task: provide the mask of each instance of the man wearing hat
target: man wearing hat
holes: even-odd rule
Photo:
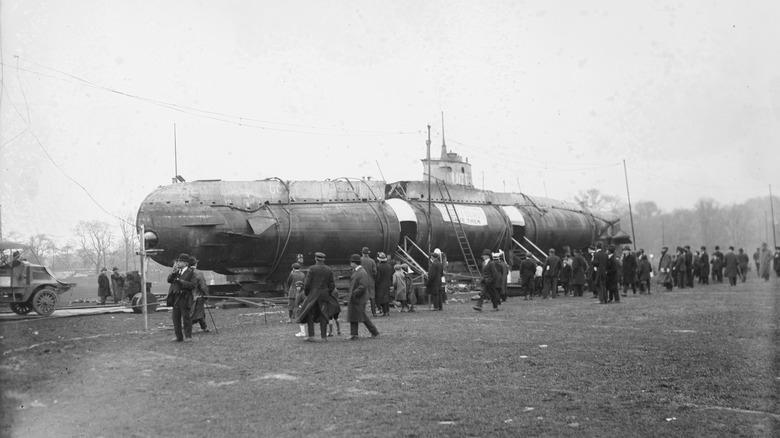
[[[687,284],[687,267],[686,254],[684,248],[677,246],[677,256],[674,263],[674,269],[676,273],[677,287],[681,289],[685,288]]]
[[[536,267],[536,265],[533,260],[524,253],[519,253],[520,262],[519,271],[520,283],[525,293],[525,297],[524,300],[531,300],[534,293],[534,278]]]
[[[375,300],[377,306],[381,312],[380,316],[389,316],[390,292],[394,270],[387,262],[387,256],[382,252],[377,253],[377,272],[375,288]]]
[[[660,255],[659,260],[658,268],[659,276],[658,282],[664,285],[667,291],[672,291],[673,281],[671,272],[672,264],[671,256],[668,252],[668,247],[664,246]]]
[[[295,303],[297,294],[296,286],[296,282],[300,281],[302,285],[306,275],[300,270],[300,264],[296,262],[292,264],[292,269],[285,283],[287,289],[288,305],[288,319],[287,323],[292,323],[296,307]]]
[[[100,305],[105,305],[107,296],[111,296],[110,283],[109,279],[106,273],[107,269],[103,267],[97,280],[98,282],[98,296],[100,301]]]
[[[700,265],[699,270],[699,283],[704,284],[709,284],[710,266],[710,259],[705,246],[702,246],[699,261]]]
[[[587,269],[587,261],[582,255],[582,251],[579,249],[575,249],[571,265],[572,269],[572,280],[571,278],[572,294],[575,297],[583,297],[583,289],[586,280],[585,273]]]
[[[493,306],[493,311],[498,311],[500,300],[496,289],[500,286],[500,269],[497,264],[492,259],[492,252],[488,249],[484,249],[482,253],[483,262],[481,268],[482,277],[481,282],[482,291],[480,294],[477,304],[473,309],[481,312],[483,303],[485,298],[489,298]]]
[[[608,262],[606,275],[607,275],[606,285],[608,298],[607,302],[609,303],[614,300],[616,303],[620,303],[619,285],[620,267],[618,258],[615,254],[616,247],[613,245],[609,245],[607,250],[608,254]]]
[[[195,288],[193,289],[194,297],[194,301],[191,314],[191,321],[192,325],[198,323],[202,332],[209,332],[206,321],[205,314],[205,302],[208,295],[208,286],[206,282],[202,271],[197,269],[198,260],[195,256],[190,256],[189,259],[190,268],[193,272],[194,276]]]
[[[596,246],[596,251],[593,255],[592,263],[593,273],[593,283],[595,287],[594,293],[597,293],[600,304],[607,304],[607,293],[606,289],[607,277],[607,270],[609,262],[609,255],[604,251],[602,242],[598,242]]]
[[[638,262],[636,256],[628,245],[623,246],[622,261],[622,276],[623,296],[626,297],[629,286],[630,286],[634,295],[636,294],[636,279],[638,266]]]
[[[549,254],[543,266],[543,278],[544,282],[543,291],[543,299],[548,299],[551,293],[552,298],[557,298],[558,281],[558,277],[561,266],[561,259],[556,254],[555,249],[551,248],[549,250]]]
[[[719,246],[715,245],[715,250],[712,256],[711,261],[712,268],[711,271],[711,275],[713,282],[717,281],[719,283],[723,283],[723,268],[724,254],[720,250]]]
[[[734,252],[734,247],[730,245],[728,252],[724,256],[724,262],[725,274],[729,281],[729,286],[736,286],[737,282],[737,278],[739,273],[739,266],[737,256]]]
[[[363,323],[369,331],[373,339],[379,336],[379,331],[372,322],[365,309],[368,299],[368,286],[369,276],[365,269],[361,266],[362,260],[361,256],[357,254],[353,254],[350,258],[350,265],[353,271],[350,278],[349,289],[349,300],[347,310],[347,320],[350,324],[350,340],[355,340],[359,339],[358,333],[359,323]]]
[[[170,285],[168,294],[172,309],[172,318],[176,337],[172,340],[179,342],[188,342],[192,340],[192,329],[191,312],[193,305],[193,290],[196,287],[194,273],[189,264],[190,258],[188,254],[182,253],[178,257],[174,264],[173,270],[169,275],[167,280]]]
[[[368,247],[363,247],[361,253],[362,253],[361,260],[361,265],[368,275],[368,280],[369,282],[367,291],[371,309],[372,316],[376,316],[375,289],[375,282],[377,274],[377,267],[375,261],[370,256],[370,251]]]
[[[314,323],[318,322],[320,326],[320,334],[323,341],[327,341],[327,333],[328,323],[331,317],[336,314],[339,309],[338,301],[333,297],[332,292],[336,289],[332,269],[324,264],[325,254],[321,252],[315,252],[315,265],[310,267],[304,281],[304,290],[305,298],[302,304],[298,319],[298,324],[307,324],[307,341],[314,341]]]
[[[443,311],[440,290],[442,284],[443,266],[438,253],[433,253],[431,256],[426,282],[426,293],[433,301],[433,311]]]
[[[113,267],[111,277],[110,276],[111,283],[111,287],[113,295],[114,304],[120,303],[124,298],[124,276],[121,275],[117,267]]]

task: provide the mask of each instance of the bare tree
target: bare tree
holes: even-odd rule
[[[136,270],[136,260],[133,256],[136,248],[136,228],[134,224],[134,219],[132,214],[126,214],[124,217],[119,219],[119,225],[122,236],[122,242],[123,246],[122,251],[125,267],[125,271],[130,270],[130,262],[132,261],[133,270]]]
[[[56,246],[53,240],[47,234],[38,234],[30,237],[28,241],[29,249],[30,253],[39,264],[46,264],[47,255],[53,255],[56,250]]]
[[[600,190],[592,188],[581,192],[573,198],[575,202],[582,206],[593,210],[609,212],[620,215],[626,208],[625,203],[618,197],[601,193]]]
[[[97,221],[80,221],[75,229],[75,233],[79,238],[79,254],[92,265],[95,267],[95,273],[99,273],[100,267],[105,265],[107,261],[107,257],[111,249],[113,237],[108,223]]]

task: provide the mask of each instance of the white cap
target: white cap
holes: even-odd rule
[[[440,254],[442,253],[440,249],[436,248],[437,249],[434,249],[433,253],[436,254]]]

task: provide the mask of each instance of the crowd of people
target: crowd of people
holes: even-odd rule
[[[523,289],[524,299],[531,300],[535,295],[544,299],[557,297],[558,284],[563,290],[564,296],[581,297],[586,288],[603,304],[614,302],[619,304],[621,295],[626,297],[630,288],[632,294],[651,294],[653,282],[667,290],[693,288],[695,284],[723,283],[725,277],[731,286],[736,286],[740,280],[744,283],[751,268],[749,255],[740,247],[737,252],[731,245],[724,254],[718,245],[714,247],[714,252],[710,255],[705,246],[692,251],[689,245],[679,247],[671,254],[668,247],[663,247],[654,269],[651,259],[653,256],[645,253],[644,248],[634,251],[628,246],[624,246],[620,252],[616,246],[599,243],[585,252],[575,248],[572,254],[567,254],[561,259],[555,255],[555,250],[551,249],[545,261],[535,260],[525,254],[519,254],[519,283]],[[761,279],[768,280],[772,269],[780,278],[780,248],[773,254],[764,243],[753,255],[756,272]]]
[[[519,253],[511,267],[503,251],[483,250],[479,267],[479,282],[481,290],[473,310],[481,312],[485,301],[489,300],[493,311],[498,311],[507,298],[507,290],[513,266],[518,270],[518,282],[525,300],[558,298],[560,288],[564,296],[582,297],[587,289],[602,304],[617,303],[629,293],[651,294],[653,282],[667,290],[691,288],[696,284],[722,283],[726,277],[732,287],[746,281],[750,266],[750,259],[742,247],[736,253],[732,245],[724,254],[717,245],[710,256],[705,246],[693,252],[689,246],[677,247],[673,254],[664,246],[654,269],[651,256],[642,249],[634,252],[628,245],[622,248],[599,243],[585,251],[577,249],[560,257],[550,248],[544,262],[529,254]],[[363,324],[373,339],[381,334],[370,318],[389,317],[391,306],[402,312],[415,312],[418,296],[408,264],[393,262],[382,251],[373,260],[369,248],[363,247],[361,253],[351,255],[346,319],[350,326],[350,340],[359,340],[359,324]],[[300,331],[295,335],[309,341],[315,341],[315,323],[320,326],[320,338],[324,341],[333,335],[333,324],[341,335],[339,319],[341,308],[333,270],[325,264],[326,254],[315,252],[315,263],[304,274],[299,263],[294,263],[285,284],[288,298],[288,323],[299,323]],[[209,289],[202,272],[197,269],[198,259],[182,253],[177,259],[168,277],[169,291],[166,304],[171,307],[175,335],[174,342],[192,341],[192,326],[197,323],[203,332],[208,332],[204,311]],[[432,311],[441,311],[446,300],[445,267],[442,252],[437,249],[430,255],[428,272],[425,278],[425,293]],[[124,278],[115,267],[110,279],[104,267],[98,279],[98,294],[103,305],[110,295],[117,304],[123,300]],[[752,255],[756,271],[760,279],[769,280],[771,269],[780,277],[780,247],[773,254],[765,243]]]

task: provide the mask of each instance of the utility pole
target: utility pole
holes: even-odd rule
[[[428,202],[427,201],[428,217],[427,221],[428,223],[427,229],[428,227],[427,250],[429,256],[431,253],[431,235],[432,231],[431,216],[431,154],[430,149],[431,143],[431,139],[430,135],[431,125],[427,125],[428,133],[428,137],[426,141],[427,153],[427,186],[428,192],[427,196]]]
[[[776,232],[775,227],[775,220],[773,204],[774,204],[773,199],[773,197],[771,187],[771,183],[769,186],[770,201],[771,213],[772,222],[773,234],[773,238],[774,248],[777,248]]]
[[[626,163],[625,158],[623,161],[625,180],[627,192],[629,211],[631,227],[633,243],[634,245],[634,250],[636,250],[637,244],[636,240],[635,233],[633,218],[628,180],[627,173]]]

